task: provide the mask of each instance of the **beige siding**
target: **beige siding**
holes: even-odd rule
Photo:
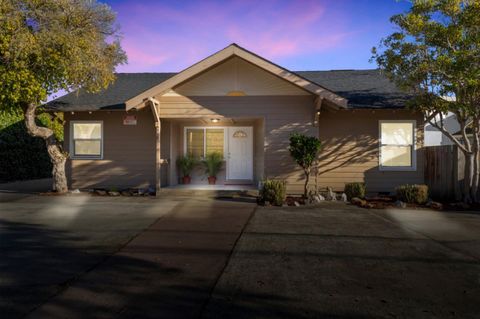
[[[297,132],[320,137],[324,146],[321,157],[321,173],[319,179],[321,187],[331,186],[338,191],[342,191],[345,183],[355,181],[365,181],[369,192],[390,191],[401,183],[423,183],[423,154],[421,150],[423,138],[421,127],[422,116],[406,111],[378,110],[364,110],[329,112],[324,110],[320,116],[318,128],[313,125],[314,115],[313,96],[184,97],[161,97],[160,114],[162,121],[162,157],[170,162],[162,167],[162,185],[175,185],[178,181],[179,174],[175,163],[178,156],[183,153],[183,127],[188,126],[211,126],[209,119],[213,117],[225,118],[218,126],[254,126],[254,174],[256,182],[264,177],[287,179],[289,193],[301,193],[304,179],[302,171],[294,163],[287,150],[290,134]],[[115,187],[145,187],[155,185],[155,134],[154,121],[150,109],[130,113],[137,115],[138,122],[137,126],[125,126],[121,123],[126,112],[102,111],[91,114],[87,112],[66,113],[65,138],[68,152],[69,126],[71,120],[101,120],[104,124],[104,158],[100,160],[70,160],[67,166],[72,188]],[[417,170],[413,172],[402,172],[380,171],[378,167],[378,150],[379,120],[417,119]],[[218,177],[221,184],[225,178],[224,172]],[[198,176],[202,176],[204,171],[198,171]],[[197,178],[196,182],[206,182]]]
[[[123,125],[123,116],[127,113],[120,111],[101,111],[90,114],[86,112],[65,113],[65,118],[67,122],[65,126],[65,147],[68,152],[70,134],[69,129],[71,120],[98,120],[103,121],[104,143],[104,155],[102,160],[69,160],[67,164],[67,170],[71,187],[84,189],[98,187],[115,187],[119,188],[134,187],[146,187],[155,185],[155,130],[153,117],[150,108],[143,111],[128,113],[137,115],[137,125],[127,126]]]
[[[319,136],[323,144],[323,150],[321,154],[321,158],[319,182],[321,187],[329,186],[338,191],[342,191],[346,182],[366,182],[367,192],[378,192],[393,191],[396,186],[407,183],[423,183],[423,153],[422,149],[423,141],[422,116],[408,111],[396,110],[358,110],[357,111],[322,112],[319,121]],[[417,171],[379,171],[379,120],[417,120],[417,130],[416,134],[417,146]]]
[[[248,95],[311,95],[308,92],[282,79],[275,75],[265,71],[254,65],[238,57],[234,57],[229,59],[210,70],[203,73],[185,83],[174,88],[175,93],[185,96],[223,96],[232,91],[241,91]]]

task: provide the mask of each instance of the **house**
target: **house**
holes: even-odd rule
[[[453,141],[434,126],[429,123],[425,123],[424,144],[425,147],[431,146],[454,145]],[[451,111],[446,114],[442,116],[438,115],[433,119],[440,123],[443,121],[444,128],[449,132],[453,134],[459,133],[461,129],[456,117]]]
[[[292,72],[265,59],[235,44],[231,45],[178,73],[140,73],[118,74],[116,82],[103,92],[94,95],[81,90],[49,102],[48,107],[52,110],[65,112],[65,148],[70,154],[67,169],[70,186],[74,188],[117,187],[171,187],[179,184],[181,176],[175,164],[177,158],[185,153],[201,157],[214,150],[223,153],[225,163],[217,181],[219,185],[256,184],[266,177],[286,179],[289,193],[301,193],[304,180],[302,171],[292,160],[287,149],[290,134],[297,132],[319,137],[323,144],[318,181],[320,187],[330,186],[341,191],[345,183],[357,181],[366,182],[368,192],[391,192],[398,184],[423,182],[423,120],[421,114],[412,112],[403,108],[410,95],[402,92],[377,70],[304,71]],[[203,169],[199,169],[192,174],[192,184],[207,184]]]

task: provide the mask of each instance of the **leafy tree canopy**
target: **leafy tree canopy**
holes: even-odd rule
[[[82,87],[90,91],[97,91],[107,86],[114,78],[114,70],[115,66],[126,61],[126,57],[119,44],[118,28],[114,24],[115,16],[107,5],[87,0],[80,1],[64,0],[0,0],[0,84],[0,107],[19,105],[17,103],[39,103],[46,100],[47,96],[59,90],[74,90]]]
[[[463,153],[466,159],[463,196],[465,202],[478,201],[478,193],[480,170],[480,21],[480,0],[412,0],[412,5],[409,11],[392,17],[390,21],[398,27],[398,31],[382,40],[379,49],[373,47],[373,58],[386,74],[402,87],[416,93],[411,105],[415,110],[422,111],[427,121],[451,139]],[[453,111],[460,125],[461,138],[446,129],[443,114]]]
[[[463,118],[479,115],[480,91],[480,0],[413,0],[410,12],[396,15],[391,18],[392,23],[398,26],[399,30],[382,40],[380,49],[373,48],[374,58],[380,67],[402,87],[417,93],[417,97],[412,105],[428,113],[453,111]]]

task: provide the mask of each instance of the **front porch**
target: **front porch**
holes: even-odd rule
[[[162,162],[160,173],[161,188],[189,190],[245,190],[255,189],[259,181],[263,178],[264,162],[264,120],[260,118],[220,118],[173,119],[169,118],[161,119],[161,136],[160,151]],[[210,152],[217,152],[222,154],[224,160],[221,169],[217,175],[216,185],[208,185],[208,178],[202,161]],[[177,160],[186,155],[196,158],[197,162],[191,174],[191,184],[183,185],[183,175],[177,164]]]

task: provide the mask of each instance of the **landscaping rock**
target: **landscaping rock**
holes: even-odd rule
[[[110,191],[109,190],[108,195],[113,196],[120,196],[120,193],[116,191]]]
[[[430,208],[439,210],[443,209],[443,205],[441,203],[433,201],[434,200],[429,199],[427,203],[424,205]]]
[[[124,191],[122,191],[120,192],[122,196],[131,196],[131,195],[130,191],[126,190]]]
[[[395,207],[402,208],[406,208],[407,206],[405,202],[398,200],[394,203]]]
[[[101,196],[105,196],[107,195],[107,191],[98,189],[94,191],[95,194]]]
[[[348,201],[347,196],[345,193],[342,193],[341,196],[341,201],[346,202]]]
[[[366,205],[367,205],[367,201],[359,198],[357,197],[355,197],[351,199],[351,203],[354,205],[360,206],[363,207]]]
[[[430,208],[438,210],[442,210],[443,209],[443,205],[441,203],[437,202],[432,202],[430,206]]]
[[[79,194],[82,192],[78,189],[74,189],[76,190],[71,190],[70,193],[73,194]]]
[[[325,201],[325,197],[324,197],[321,195],[315,195],[313,198],[313,203],[319,203],[323,201]]]
[[[299,206],[301,206],[299,202],[295,201],[294,204],[294,205],[298,207]]]
[[[331,187],[327,187],[327,194],[326,199],[330,201],[335,201],[337,200],[336,195],[335,191],[334,193]]]
[[[465,209],[465,210],[470,208],[470,205],[466,203],[462,202],[459,202],[455,203],[449,205],[455,208],[461,209]]]

